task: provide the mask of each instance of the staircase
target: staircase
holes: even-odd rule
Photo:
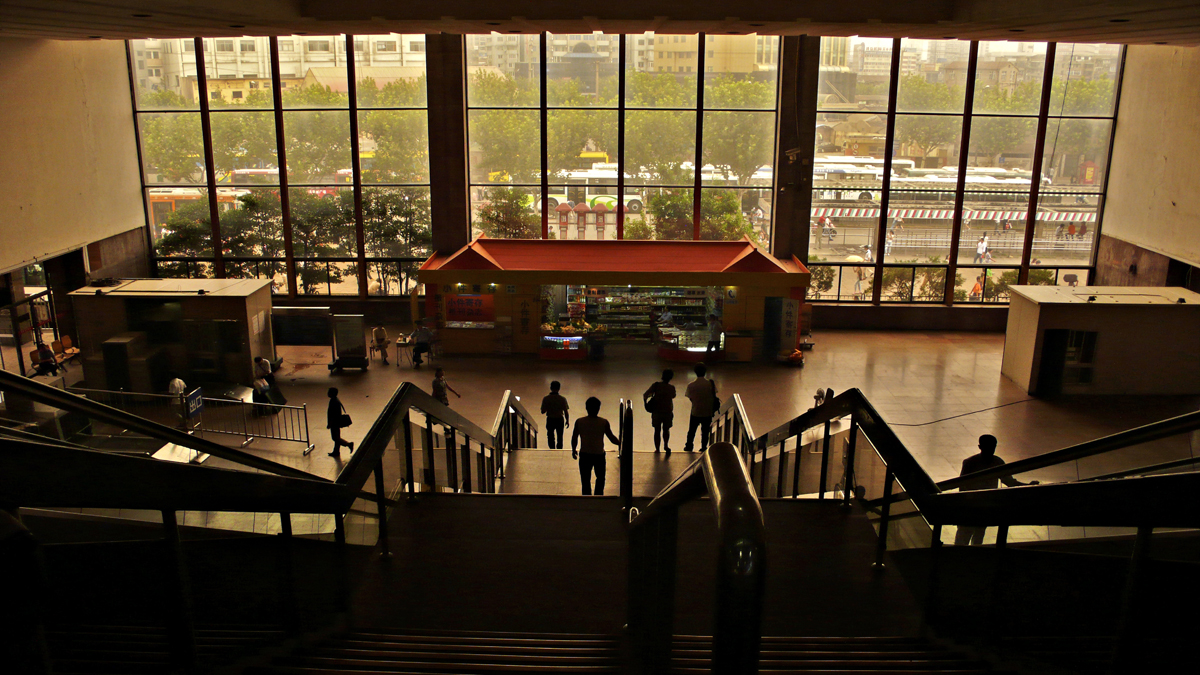
[[[166,629],[160,627],[145,625],[102,626],[98,625],[64,625],[48,629],[46,633],[47,646],[53,657],[53,672],[59,675],[85,675],[115,673],[132,675],[165,673],[172,670]],[[272,627],[225,625],[198,627],[195,632],[198,670],[205,672],[236,660],[282,638],[283,632]]]
[[[364,672],[402,675],[424,673],[562,672],[586,674],[622,673],[619,639],[613,636],[553,633],[512,633],[409,630],[358,632],[344,634],[272,659],[269,664],[245,669],[245,675],[319,675]],[[763,639],[760,673],[854,673],[858,675],[882,675],[888,673],[994,673],[985,662],[961,653],[935,646],[917,637],[835,637],[815,638],[767,637]],[[710,673],[711,638],[700,636],[677,636],[673,654],[676,674]]]

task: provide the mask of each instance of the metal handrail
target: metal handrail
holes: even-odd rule
[[[255,456],[143,418],[39,382],[0,370],[0,390],[16,393],[46,405],[61,409],[74,410],[93,418],[120,426],[183,447],[277,475],[329,482],[323,478],[292,467]]]
[[[717,442],[706,451],[640,513],[631,512],[629,564],[628,625],[635,650],[645,672],[669,672],[673,629],[678,510],[684,503],[708,495],[717,521],[718,562],[715,619],[713,634],[713,672],[757,673],[766,563],[766,535],[760,503],[737,449],[731,443]]]

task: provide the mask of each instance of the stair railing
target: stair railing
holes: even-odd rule
[[[625,514],[629,514],[633,507],[633,488],[632,484],[633,474],[633,406],[632,401],[627,399],[621,404],[619,416],[619,481],[619,492],[622,499],[622,509]]]
[[[505,454],[522,448],[537,447],[539,427],[533,415],[529,413],[520,400],[511,390],[506,390],[502,396],[490,434],[496,439],[496,443]],[[498,468],[498,477],[504,478],[504,459],[501,455]]]
[[[664,673],[670,671],[673,628],[679,509],[685,503],[708,495],[716,517],[718,554],[715,624],[713,630],[713,673],[757,673],[767,551],[762,510],[748,474],[735,446],[727,442],[716,442],[641,512],[630,511],[628,575],[628,632],[641,673]]]

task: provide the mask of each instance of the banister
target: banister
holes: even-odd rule
[[[538,428],[535,417],[531,415],[518,398],[513,394],[511,390],[506,390],[502,396],[501,403],[497,411],[492,428],[491,435],[494,437],[499,435],[504,417],[509,407],[511,407],[529,423],[534,431],[538,431]]]
[[[485,431],[456,411],[438,401],[413,383],[405,382],[396,389],[358,445],[359,450],[353,453],[336,479],[336,483],[358,489],[364,485],[388,445],[397,426],[401,424],[409,408],[416,408],[439,422],[453,427],[466,434],[471,438],[485,445],[494,446],[494,435]]]
[[[286,465],[275,462],[204,439],[62,390],[0,369],[0,390],[16,393],[55,408],[80,412],[92,418],[127,428],[160,440],[274,474],[296,478],[328,482],[326,479]]]
[[[1110,480],[1052,484],[938,494],[932,497],[927,507],[936,523],[943,524],[988,526],[1005,525],[1037,525],[1135,527],[1144,526],[1190,528],[1200,527],[1200,510],[1197,506],[1197,494],[1200,490],[1200,474],[1186,473]]]
[[[766,560],[766,538],[761,507],[737,448],[728,442],[715,443],[635,517],[630,525],[629,584],[629,630],[646,672],[667,672],[670,667],[674,604],[675,557],[678,511],[681,504],[708,494],[717,520],[718,554],[716,606],[713,639],[713,672],[757,673]]]

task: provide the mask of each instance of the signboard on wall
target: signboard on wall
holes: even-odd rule
[[[800,319],[800,304],[798,300],[789,298],[781,298],[781,309],[779,341],[781,351],[791,351],[797,344]]]
[[[490,294],[469,295],[463,294],[447,294],[445,297],[446,321],[490,322],[495,320],[494,296]]]

